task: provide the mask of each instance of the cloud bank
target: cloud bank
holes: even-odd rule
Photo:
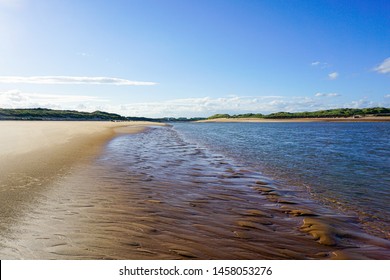
[[[107,77],[90,77],[68,76],[32,76],[28,77],[18,76],[0,76],[0,83],[17,83],[40,84],[46,84],[50,85],[57,84],[72,84],[107,85],[112,85],[135,86],[150,86],[155,85],[158,83],[152,82],[133,81],[119,78]]]
[[[120,109],[119,113],[131,116],[144,116],[151,117],[155,116],[164,117],[206,117],[218,113],[240,114],[241,113],[270,113],[284,111],[292,112],[314,110],[335,108],[335,104],[331,104],[319,100],[315,98],[303,97],[264,96],[247,96],[243,97],[235,96],[228,96],[230,97],[218,98],[205,97],[201,98],[190,98],[169,100],[158,102],[123,104]]]
[[[107,99],[102,99],[94,96],[78,95],[45,94],[41,93],[30,93],[22,92],[18,90],[10,90],[8,91],[0,92],[0,108],[31,108],[42,107],[56,109],[60,109],[64,108],[71,109],[75,109],[74,107],[83,104],[97,104],[110,101]]]
[[[248,113],[261,113],[265,114],[283,111],[293,112],[322,110],[345,107],[354,108],[374,107],[379,106],[390,107],[390,102],[389,98],[385,98],[380,102],[374,102],[366,98],[347,102],[340,101],[340,98],[334,98],[341,95],[337,93],[318,93],[311,97],[295,96],[296,97],[278,96],[238,96],[232,95],[218,98],[208,97],[201,97],[163,100],[152,102],[127,102],[122,104],[114,103],[110,98],[104,99],[95,96],[33,93],[28,93],[15,90],[0,92],[0,108],[35,108],[40,107],[44,108],[78,110],[90,112],[100,110],[120,114],[126,116],[149,117],[207,117],[219,113],[237,114]]]

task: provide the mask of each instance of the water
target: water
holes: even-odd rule
[[[342,211],[352,211],[356,213],[368,229],[380,235],[389,237],[390,217],[390,123],[193,123],[191,124],[175,124],[174,128],[190,141],[206,147],[252,169],[257,170],[284,185],[303,187],[309,190],[316,200]]]

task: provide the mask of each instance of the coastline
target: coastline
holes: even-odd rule
[[[291,123],[298,122],[390,122],[390,117],[364,117],[356,118],[351,117],[347,118],[302,118],[280,119],[275,119],[253,118],[223,118],[211,119],[196,121],[196,123],[226,123],[233,122],[235,123],[240,122],[269,123],[275,123],[282,122],[280,123],[293,122]]]

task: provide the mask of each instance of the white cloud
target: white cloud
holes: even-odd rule
[[[311,63],[311,66],[315,67],[319,67],[320,69],[324,69],[329,67],[329,64],[326,62],[315,61]]]
[[[319,92],[314,95],[317,97],[337,97],[341,95],[337,93],[321,93]]]
[[[379,73],[384,74],[390,73],[390,56],[389,58],[385,59],[380,65],[374,68],[374,72],[375,71]]]
[[[334,80],[338,78],[339,75],[338,72],[333,72],[329,74],[328,75],[328,76],[330,80]]]
[[[133,103],[125,104],[118,106],[109,106],[105,107],[106,110],[119,113],[123,115],[130,116],[163,117],[204,117],[219,113],[239,114],[242,113],[269,113],[283,111],[288,111],[292,112],[312,110],[333,108],[335,105],[328,105],[315,99],[306,97],[297,97],[267,96],[227,96],[229,97],[213,98],[209,97],[177,99],[163,101],[159,102]]]
[[[70,107],[79,105],[81,103],[92,103],[107,102],[110,100],[98,98],[94,96],[78,95],[68,95],[52,94],[34,93],[30,93],[22,92],[18,90],[9,90],[11,91],[0,92],[0,108],[30,108],[37,107],[58,108],[62,108],[68,106]]]
[[[349,103],[344,105],[344,107],[353,108],[361,108],[378,107],[382,107],[383,105],[383,104],[376,102],[371,101],[366,98],[358,100],[356,100]]]
[[[102,85],[115,85],[138,86],[148,86],[155,85],[158,83],[152,82],[131,81],[125,79],[109,77],[88,77],[66,76],[33,76],[29,77],[17,76],[0,76],[0,83],[18,83],[41,84],[79,84]]]
[[[383,97],[387,98],[390,98],[390,94],[388,94]]]

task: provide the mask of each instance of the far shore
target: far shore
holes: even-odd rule
[[[297,122],[390,122],[390,117],[373,117],[362,117],[356,118],[352,117],[344,118],[304,118],[276,119],[254,118],[221,118],[211,119],[196,121],[198,123],[243,123],[247,122],[262,123],[274,123]]]

